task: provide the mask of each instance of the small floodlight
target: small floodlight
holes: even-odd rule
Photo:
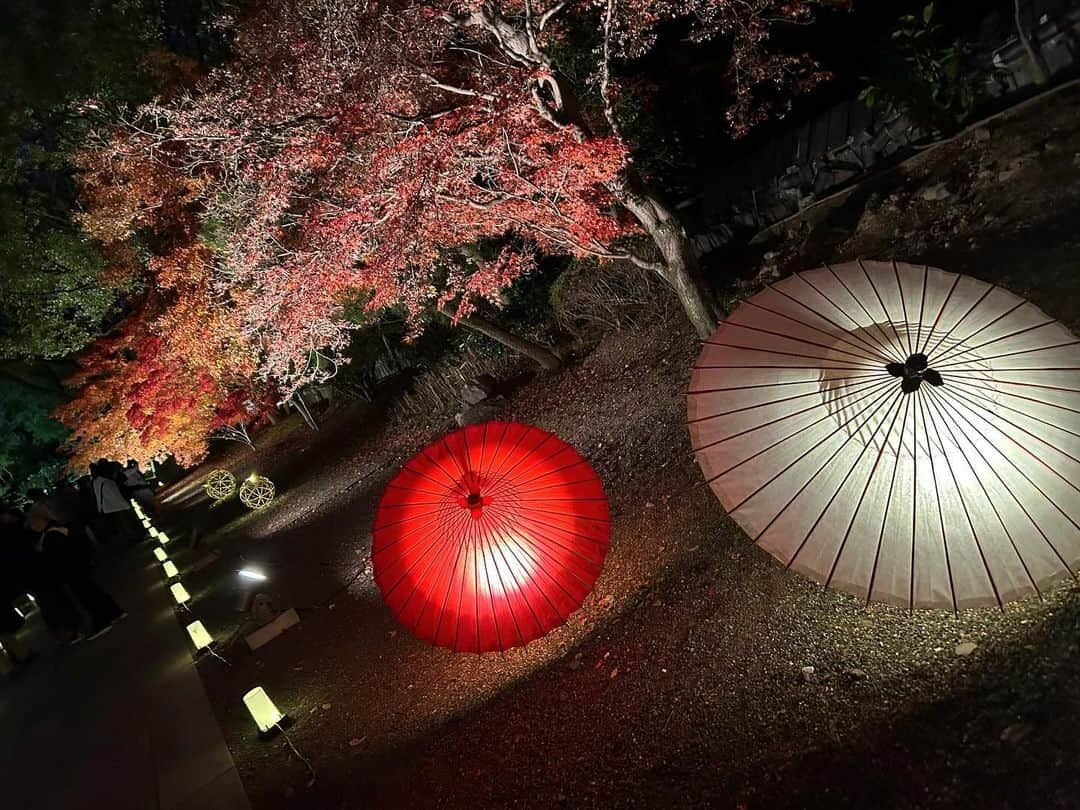
[[[260,732],[264,733],[269,731],[275,727],[284,719],[284,715],[280,712],[262,687],[257,687],[244,694],[243,700]]]
[[[171,593],[176,601],[178,605],[185,606],[190,599],[190,595],[180,581],[172,585],[170,589]]]
[[[155,558],[160,562],[165,562],[168,558],[166,552],[160,546],[153,549]]]
[[[176,565],[170,559],[163,562],[163,569],[167,578],[173,578],[179,576],[179,572]]]
[[[240,577],[254,581],[266,581],[267,577],[259,571],[251,568],[239,569],[237,573]]]

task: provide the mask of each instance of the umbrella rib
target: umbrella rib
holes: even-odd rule
[[[925,342],[920,353],[927,355],[927,350],[934,333],[937,329],[943,315],[961,279],[961,275],[957,274],[941,306],[933,324],[927,334]]]
[[[917,421],[918,409],[912,409],[912,510],[911,533],[911,553],[909,567],[909,611],[914,611],[915,572],[916,568],[916,546],[918,507],[918,439]],[[906,414],[902,433],[906,434]],[[902,450],[902,439],[898,451]]]
[[[945,460],[946,466],[969,527],[971,535],[984,567],[990,585],[998,605],[1003,608],[1003,603],[997,586],[984,551],[980,542],[965,499],[954,470],[948,452],[944,450],[942,454]],[[941,433],[936,421],[931,420],[938,440],[938,445],[942,448],[946,447],[941,437]],[[938,410],[936,401],[927,401],[927,409],[932,408]]]
[[[533,457],[537,455],[540,448],[551,439],[556,439],[560,446],[552,453],[540,460],[544,461],[552,457],[563,450],[567,445],[552,434],[535,428],[529,429],[544,433],[544,436],[541,442],[517,459],[505,472],[501,472],[494,483],[501,485],[508,481],[511,472],[527,459],[535,461]],[[498,490],[493,488],[493,492]]]
[[[983,343],[968,347],[964,347],[965,343],[978,334],[982,332],[1009,315],[1028,302],[1021,300],[1017,305],[986,324],[957,343],[940,357],[935,360],[935,365],[940,366],[944,360],[970,353],[998,342],[1037,330],[1056,323],[1055,319],[1050,319],[983,342]]]
[[[440,608],[435,630],[432,637],[436,642],[439,637],[443,620],[446,615],[446,610],[455,581],[455,573],[459,570],[458,564],[464,550],[464,543],[459,541],[453,562],[448,572],[448,580],[442,604]],[[456,650],[456,618],[455,621],[455,639],[454,644]]]
[[[768,407],[809,397],[820,397],[821,391],[818,381],[811,381],[806,383],[817,386],[812,390],[804,393],[767,401],[693,419],[686,421],[688,425],[696,424],[713,419],[751,411],[759,408]],[[867,386],[883,382],[880,374],[866,375],[864,381],[848,386],[849,393],[852,389],[858,388],[865,391]]]
[[[896,260],[893,258],[892,263],[895,277],[897,282],[899,295],[902,308],[903,322],[905,326],[905,334],[908,351],[909,356],[914,354],[910,331],[910,321],[906,307],[906,298],[900,277],[899,270]]]
[[[836,366],[808,365],[800,366],[778,365],[762,365],[700,365],[696,368],[709,370],[712,369],[752,369],[807,370],[865,371],[868,368],[864,366]]]
[[[918,402],[922,418],[923,430],[926,443],[926,450],[931,470],[932,488],[936,501],[947,573],[954,613],[958,613],[958,604],[956,596],[956,587],[952,572],[951,557],[949,552],[947,535],[936,470],[927,421],[928,422],[924,398],[919,398]]]
[[[980,361],[986,361],[995,360],[1046,351],[1073,346],[1080,345],[1080,340],[1074,340],[1064,343],[1043,347],[1022,350],[984,357],[979,358]],[[954,360],[944,364],[937,364],[936,362],[934,367],[938,369],[947,368],[967,361]],[[1004,371],[1014,370],[1016,369],[1001,369]],[[968,371],[981,369],[964,369]]]
[[[599,541],[585,535],[563,527],[555,525],[536,517],[532,516],[532,512],[537,510],[526,509],[522,510],[508,510],[519,523],[533,523],[549,531],[562,532],[579,538],[593,545],[604,545],[603,541]],[[593,564],[601,562],[602,558],[596,559],[586,556],[583,550],[576,548],[572,545],[565,544],[551,535],[543,534],[544,541],[573,556],[586,563]]]
[[[440,492],[445,491],[448,487],[457,484],[457,477],[451,475],[439,464],[437,460],[427,455],[427,451],[430,447],[430,445],[421,450],[419,454],[432,465],[443,471],[447,475],[448,481],[440,481],[421,469],[410,466],[415,459],[406,464],[398,474],[392,479],[391,483],[395,483],[400,478],[402,473],[406,471],[418,476],[426,479],[438,487]]]
[[[841,352],[855,358],[860,361],[868,363],[872,367],[878,367],[883,364],[880,359],[838,348],[834,345],[825,344],[815,341],[794,337],[778,332],[727,320],[724,325],[734,328],[740,328],[760,333],[790,340],[825,349],[827,351]],[[723,346],[727,345],[710,340],[702,341],[708,345]],[[740,349],[749,347],[736,347]]]
[[[1000,450],[995,443],[990,443],[1006,462],[1051,505],[1080,532],[1080,525],[1038,484],[1029,477],[1008,455]],[[1076,486],[1043,462],[1037,455],[1030,452],[1029,450],[983,416],[972,411],[972,415],[977,417],[1001,435],[1007,438],[1022,449],[1026,450],[1035,460],[1042,464],[1070,487],[1077,491]],[[971,403],[962,396],[957,395],[969,405],[981,408],[978,404]],[[955,406],[951,405],[955,410]]]
[[[952,326],[948,331],[943,334],[933,348],[923,352],[928,358],[932,358],[932,353],[938,349],[946,339],[950,337],[952,333],[997,287],[997,284],[988,286],[984,292]]]
[[[533,553],[533,549],[514,538],[506,536],[508,547],[517,559],[517,553],[512,549],[517,549],[529,561],[530,565],[521,564],[534,588],[563,623],[568,619],[569,614],[565,614],[555,603],[532,573],[534,571],[541,573],[570,599],[576,601],[573,597],[551,573],[543,562]],[[535,610],[526,597],[526,601],[539,627],[546,630],[545,623],[540,621],[536,615]]]
[[[426,575],[431,568],[441,557],[440,551],[443,545],[440,541],[444,538],[437,536],[430,536],[430,541],[420,555],[415,557],[411,565],[402,573],[394,584],[384,592],[384,600],[388,601],[398,587],[421,563],[430,553],[430,558],[416,577],[411,579],[412,586],[399,608],[394,610],[395,616],[400,616],[416,594],[420,591],[420,585]],[[400,555],[398,559],[403,559]]]
[[[850,537],[852,529],[867,495],[871,483],[874,479],[887,445],[887,441],[881,443],[877,450],[877,454],[870,472],[865,481],[857,503],[852,513],[843,537],[835,555],[823,587],[827,589],[831,583],[847,543]],[[903,399],[898,396],[891,405],[882,422],[892,413],[888,433],[890,433],[900,410]],[[896,412],[892,411],[894,405]]]
[[[993,382],[997,385],[1009,385],[1029,388],[1037,388],[1045,390],[1058,391],[1065,393],[1080,393],[1080,389],[1076,389],[1035,383],[1014,381],[1002,379],[997,376],[993,376]],[[961,379],[951,378],[951,382],[965,382]],[[955,370],[950,374],[957,374]],[[1014,371],[1012,368],[1005,371]],[[1016,396],[1018,395],[1006,394],[1010,396]],[[999,369],[998,374],[1003,373]],[[1043,403],[1047,405],[1052,403]]]
[[[899,468],[899,463],[902,453],[902,437],[894,457],[894,467],[890,480],[889,490],[886,497],[878,539],[870,576],[867,587],[866,600],[867,604],[870,602],[877,574],[885,532]],[[903,397],[904,413],[903,424],[901,428],[901,434],[903,434],[910,408],[910,397]],[[895,416],[890,429],[890,434],[895,421]],[[899,414],[899,406],[896,413]]]
[[[994,383],[1005,383],[1017,385],[1032,385],[1053,390],[1071,390],[1036,384],[1020,383],[1001,379],[1000,374],[1007,373],[1016,373],[1020,372],[1027,373],[1066,372],[1080,371],[1080,366],[1063,366],[1047,367],[1010,367],[995,369],[993,379]],[[949,375],[962,374],[980,374],[985,376],[989,373],[987,369],[973,368],[954,368],[949,370]]]
[[[499,615],[496,607],[491,578],[491,568],[495,568],[495,574],[500,586],[500,591],[506,595],[506,590],[503,584],[501,575],[491,555],[491,550],[486,530],[481,536],[480,548],[484,558],[484,573],[488,588],[488,593],[491,609],[492,621],[495,625],[497,642],[501,650],[511,645],[504,645],[502,638],[502,632],[499,625]],[[517,622],[513,614],[512,606],[509,599],[503,599],[510,612],[516,630]],[[480,529],[479,524],[485,521],[482,515],[480,520],[475,521],[478,525],[478,532]],[[479,624],[478,626],[478,649],[479,645]],[[518,631],[519,639],[521,638],[520,630]]]
[[[495,474],[495,468],[497,460],[500,467],[505,463],[505,458],[512,449],[506,446],[506,438],[510,428],[510,422],[502,422],[503,430],[501,435],[498,440],[494,443],[495,448],[492,452],[492,456],[490,461],[485,470],[481,470],[481,475],[489,478],[493,478]],[[499,458],[501,454],[504,458]]]
[[[749,299],[743,305],[748,305],[774,315],[781,317],[826,336],[843,342],[855,349],[864,353],[862,357],[876,361],[889,362],[888,357],[879,353],[879,347],[865,340],[859,335],[844,329],[822,315],[817,315],[838,330],[837,334],[808,323],[782,311],[769,308]],[[849,336],[862,341],[862,346],[849,340]],[[727,321],[732,325],[743,325]]]
[[[591,468],[587,461],[572,447],[560,441],[561,447],[553,453],[535,463],[529,473],[529,477],[523,477],[512,483],[505,479],[500,482],[499,486],[492,489],[492,496],[500,495],[508,489],[512,488],[514,493],[518,493],[530,491],[526,486],[540,480],[548,475],[567,470],[579,465],[583,464]],[[570,457],[576,460],[558,468],[551,468],[543,466],[562,453],[568,453]]]
[[[391,587],[384,592],[384,598],[389,598],[397,588],[409,575],[416,566],[420,564],[425,556],[432,551],[438,549],[442,540],[445,539],[446,534],[453,536],[451,531],[441,535],[429,534],[421,539],[428,541],[423,550],[402,573]],[[380,548],[379,553],[384,552],[400,541],[403,537]],[[404,555],[399,552],[396,559],[403,559]],[[414,550],[415,546],[411,545],[408,550]],[[418,584],[414,581],[414,590]]]
[[[887,357],[894,357],[894,347],[889,345],[890,340],[878,323],[876,318],[869,313],[862,301],[849,287],[830,264],[826,263],[824,266],[845,291],[859,307],[870,321],[870,325],[875,327],[884,342],[879,342],[875,339],[881,347]],[[802,274],[798,274],[800,278],[839,311],[843,311],[833,300]],[[868,327],[863,327],[853,318],[845,312],[846,316],[860,329],[864,329],[866,334],[871,334]]]
[[[887,335],[878,322],[875,316],[872,315],[863,303],[861,298],[855,294],[834,269],[832,266],[826,263],[825,267],[856,303],[866,316],[872,326],[874,326],[884,341],[881,345],[887,356],[894,357],[894,352],[897,347],[891,346],[891,340]],[[887,319],[890,317],[888,311],[882,306],[883,314]],[[837,305],[830,300],[830,304]]]
[[[967,467],[998,521],[1036,593],[1041,598],[1042,594],[1007,526],[999,511],[971,461],[963,451],[961,444],[953,430],[955,422],[955,417],[944,410],[945,400],[943,396],[938,407],[938,412],[943,418],[943,423],[954,444],[962,449],[960,455],[964,460]],[[962,436],[972,450],[976,452],[985,465],[986,458],[966,433]],[[929,389],[929,393],[936,402],[939,398],[936,391]],[[998,479],[1008,492],[1008,486],[995,474]],[[1051,545],[1051,550],[1056,551]]]
[[[1076,438],[1080,438],[1080,434],[1066,428],[1059,424],[1045,420],[1013,407],[1006,405],[1002,402],[993,400],[976,392],[988,390],[988,386],[981,386],[970,382],[952,379],[951,384],[964,386],[968,390],[968,395],[976,398],[981,401],[992,403],[997,408],[1009,411],[1065,433]],[[1059,409],[1071,413],[1080,415],[1080,411],[1057,404],[1005,392],[998,392],[1005,396],[1021,399],[1045,406]]]
[[[870,420],[884,404],[884,399],[858,427],[845,438],[833,453],[818,469],[813,475],[808,478],[785,505],[754,538],[755,543],[759,542],[762,536],[821,472],[840,452]],[[818,445],[807,450],[777,474],[763,484],[729,511],[733,512],[740,508],[748,501],[772,483],[832,437],[838,433],[847,423],[839,427],[821,441]],[[893,396],[901,396],[896,392]]]
[[[586,558],[575,550],[562,545],[541,532],[529,532],[532,542],[525,544],[510,536],[506,536],[507,540],[515,545],[533,564],[533,569],[540,572],[566,595],[572,601],[576,601],[573,596],[552,573],[545,562],[546,558],[550,556],[549,552],[538,544],[538,540],[552,545],[577,556],[589,563],[598,562]],[[520,524],[524,525],[533,523],[545,526],[544,522],[529,518],[512,510],[507,510],[512,512],[512,517]],[[564,622],[567,617],[551,600],[543,589],[538,587],[548,603]],[[571,568],[562,569],[569,575],[573,577],[585,587],[590,588],[591,584],[583,580]]]
[[[922,284],[922,289],[918,324],[915,343],[915,347],[918,348],[922,339],[922,332],[924,321],[925,308],[928,280],[929,266],[924,264],[924,274]]]
[[[430,586],[426,591],[426,598],[415,620],[409,629],[416,633],[429,609],[434,610],[438,595],[436,587],[445,574],[446,580],[446,591],[438,608],[439,612],[437,617],[435,631],[432,636],[432,640],[437,639],[441,628],[441,622],[446,603],[453,580],[453,571],[456,566],[457,555],[461,552],[461,543],[456,543],[452,554],[446,553],[445,546],[443,552],[437,556],[438,565],[435,572],[435,577]]]
[[[952,426],[945,424],[955,444],[959,445],[952,427],[957,429],[986,466],[1040,534],[1050,549],[1067,570],[1075,576],[1070,566],[1057,550],[1008,485],[972,439],[961,429],[958,409],[942,397],[942,403],[949,406],[949,413],[945,413],[944,408],[940,409],[941,413],[948,418]],[[968,465],[990,504],[1037,594],[1042,595],[1040,590],[1011,534],[993,501],[979,477],[975,474],[973,465],[968,461]],[[938,392],[932,392],[936,397]]]
[[[447,512],[455,509],[457,505],[453,503],[446,503],[438,501],[433,501],[429,502],[413,502],[412,504],[388,505],[380,505],[379,509],[382,511],[406,508],[410,506],[431,506],[436,507],[403,518],[385,523],[380,526],[381,530],[392,528],[420,518],[426,518],[432,516],[440,516]]]
[[[498,539],[490,544],[489,553],[493,558],[497,552],[512,579],[511,588],[525,603],[537,627],[544,629],[528,600],[526,591],[520,587],[520,582],[513,576],[514,570],[513,565],[507,557],[508,550],[506,546],[510,541],[509,537],[504,533],[504,526],[493,523],[488,530]],[[525,637],[512,602],[507,595],[505,601],[521,644],[527,644]],[[496,571],[503,593],[508,595],[507,585],[496,565]],[[528,569],[515,559],[516,564],[529,576]]]
[[[504,476],[503,469],[508,460],[512,457],[525,438],[538,429],[531,427],[526,427],[520,433],[511,446],[505,450],[504,458],[500,461],[498,469],[490,469],[489,476],[493,482],[502,480]],[[507,433],[511,423],[507,422]]]
[[[750,390],[791,385],[814,385],[821,381],[816,379],[808,380],[795,380],[761,384],[693,390],[688,390],[688,395],[698,395],[723,392]],[[844,379],[851,380],[880,379],[880,371],[871,374],[853,375]],[[695,370],[701,367],[695,366]]]
[[[776,355],[824,361],[833,359],[827,356],[820,356],[776,350],[772,349],[738,345],[713,341],[708,341],[709,345],[720,347],[752,352],[758,352]],[[876,368],[870,361],[863,361],[856,367],[862,370],[866,370]],[[854,363],[856,361],[846,361]]]
[[[834,416],[831,412],[827,411],[824,415],[805,426],[779,439],[740,462],[709,479],[706,483],[710,483],[720,477],[732,471],[742,464],[752,459],[824,421]],[[760,424],[698,448],[693,448],[696,454],[730,440],[778,423],[798,413],[794,413]],[[893,388],[892,380],[884,380],[877,386],[850,403],[849,407],[863,400],[880,394],[879,400],[888,394],[888,389]],[[807,412],[823,406],[815,404],[802,412]]]
[[[858,259],[856,262],[869,283],[881,307],[896,338],[898,347],[903,350],[904,344],[895,325],[894,319],[888,310],[879,292],[870,275],[866,270],[862,260]],[[902,299],[902,291],[899,291],[901,296]]]
[[[825,320],[839,330],[842,334],[856,336],[862,339],[862,335],[845,328],[827,316],[815,310],[805,303],[790,295],[776,286],[770,284],[766,286],[805,309],[812,314]],[[861,325],[823,294],[800,273],[796,273],[794,277],[811,287],[832,306],[852,323],[856,329],[861,329]],[[874,343],[889,357],[889,348],[874,339]],[[867,340],[867,346],[871,345]]]
[[[577,466],[584,465],[589,466],[587,461],[574,451],[573,456],[576,460],[559,467],[543,468],[530,477],[515,481],[513,485],[515,492],[519,494],[523,492],[531,491],[525,485],[534,483],[550,475],[563,472]],[[572,449],[568,444],[555,453],[542,461],[548,461],[559,454]],[[509,486],[509,482],[502,481],[499,485],[504,489]],[[498,490],[494,488],[490,492],[494,496]]]
[[[961,392],[956,392],[955,396],[969,405],[994,416],[1014,428],[1029,436],[1052,450],[1060,453],[1076,463],[1080,464],[1080,460],[1020,425],[979,403],[974,402]],[[1071,483],[1043,461],[1020,442],[989,420],[984,416],[978,415],[981,419],[1026,452],[1079,493],[1080,491],[1075,484]]]
[[[885,423],[888,413],[887,411],[885,415],[877,424],[868,439],[864,442],[861,450],[842,480],[809,529],[790,560],[786,563],[786,567],[791,567],[842,490],[866,452],[870,449],[874,439]],[[878,449],[878,458],[879,460],[887,442],[887,436],[892,430],[891,423],[884,441]],[[876,462],[871,471],[871,478],[876,467]]]
[[[410,538],[418,532],[426,531],[431,527],[445,528],[447,520],[446,509],[440,508],[431,510],[400,520],[378,525],[373,534],[373,547],[372,553],[382,553],[399,544],[410,540],[406,547],[412,547]],[[394,532],[400,535],[376,549],[375,545],[379,538],[374,535],[382,535],[391,530],[417,520],[423,520],[405,531]],[[380,514],[385,507],[380,507]]]

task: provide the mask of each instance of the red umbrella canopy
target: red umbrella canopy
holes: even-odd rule
[[[589,463],[571,446],[549,432],[515,422],[492,422],[462,428],[426,446],[390,481],[376,511],[372,554],[375,581],[396,618],[423,640],[458,651],[484,653],[523,645],[562,625],[592,590],[609,547],[610,517],[601,481]]]

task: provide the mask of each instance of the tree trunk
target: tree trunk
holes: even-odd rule
[[[704,340],[711,336],[716,328],[720,314],[701,274],[693,243],[675,212],[650,192],[633,188],[630,180],[622,179],[608,186],[621,204],[631,212],[653,240],[664,259],[660,263],[638,262],[643,266],[650,268],[673,289],[699,337]]]
[[[675,211],[645,187],[639,176],[628,170],[606,185],[620,203],[631,212],[654,241],[663,258],[663,262],[652,262],[635,258],[635,263],[652,270],[674,290],[700,338],[707,339],[716,328],[719,312],[701,276],[693,244]],[[537,81],[533,94],[538,113],[556,127],[572,127],[579,139],[587,138],[590,128],[575,88],[540,49],[528,27],[530,17],[526,17],[525,27],[503,15],[486,3],[481,8],[453,20],[464,27],[479,26],[489,32],[502,52],[517,63],[543,68],[543,75]],[[604,91],[605,114],[617,137],[618,133],[610,101]],[[610,4],[605,32],[605,78],[606,82],[607,45],[612,9]]]
[[[1041,86],[1046,85],[1049,81],[1049,73],[1045,62],[1041,54],[1034,48],[1022,23],[1021,6],[1021,0],[1014,0],[1014,13],[1015,25],[1019,40],[1026,53],[1031,67],[1034,80],[1036,85]]]
[[[457,324],[477,331],[505,346],[515,352],[531,359],[547,370],[555,370],[562,366],[562,360],[553,352],[540,344],[518,336],[481,317],[475,315],[456,319]],[[444,305],[439,307],[439,312],[453,321],[455,317],[454,311]]]

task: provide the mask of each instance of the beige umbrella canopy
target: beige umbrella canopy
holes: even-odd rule
[[[688,396],[689,427],[696,457],[711,488],[752,539],[780,561],[820,583],[876,601],[915,607],[960,608],[1001,603],[1044,591],[1052,582],[1077,572],[1080,557],[1080,340],[1034,305],[1001,288],[976,279],[921,266],[866,261],[798,273],[770,286],[742,304],[706,343],[693,373]]]

